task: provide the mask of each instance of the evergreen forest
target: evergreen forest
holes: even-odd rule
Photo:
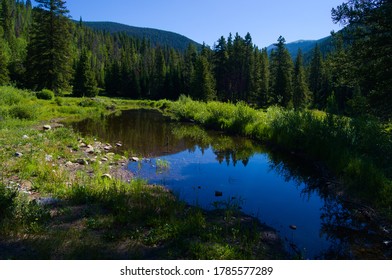
[[[293,58],[288,54],[284,37],[279,37],[272,52],[255,46],[249,33],[242,37],[238,34],[219,37],[213,47],[191,44],[183,51],[168,44],[160,45],[145,38],[129,36],[126,32],[112,32],[86,27],[81,19],[77,22],[71,20],[64,1],[37,1],[39,5],[33,8],[30,1],[1,0],[0,85],[12,84],[17,87],[35,90],[50,89],[58,95],[71,94],[75,96],[94,96],[98,94],[135,99],[163,99],[176,100],[182,93],[196,100],[212,100],[236,102],[243,101],[257,108],[266,108],[273,105],[296,109],[309,108],[332,111],[337,114],[350,115],[369,114],[386,121],[391,118],[391,66],[390,1],[350,1],[332,10],[332,20],[347,25],[343,31],[332,34],[333,47],[322,51],[318,45],[307,54],[300,52]],[[307,58],[305,65],[304,54]]]

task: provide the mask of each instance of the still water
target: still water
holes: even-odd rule
[[[338,201],[326,191],[326,186],[333,184],[314,170],[313,166],[302,161],[292,154],[286,155],[257,144],[248,139],[228,136],[221,133],[203,130],[196,125],[172,122],[156,111],[150,110],[126,110],[120,115],[97,120],[87,120],[71,125],[77,130],[84,134],[92,135],[110,143],[122,142],[122,149],[130,155],[141,158],[140,162],[130,162],[127,167],[138,177],[146,179],[151,183],[163,185],[172,190],[180,199],[208,210],[220,207],[239,207],[244,213],[256,217],[262,222],[274,228],[285,242],[287,249],[295,258],[316,259],[353,259],[386,258],[388,253],[385,243],[385,237],[379,234],[380,226],[368,220],[356,209]]]

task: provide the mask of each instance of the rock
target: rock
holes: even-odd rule
[[[65,163],[65,166],[68,167],[72,167],[74,164],[70,161],[69,161]]]
[[[110,174],[104,174],[100,177],[104,179],[110,179],[111,181],[112,177]]]
[[[108,158],[104,157],[102,157],[101,160],[102,161],[106,162],[107,160],[108,162]]]
[[[87,147],[87,144],[83,142],[78,146],[82,148]]]
[[[122,147],[122,143],[118,142],[120,143],[116,143],[117,148],[118,147]]]
[[[21,138],[25,139],[29,139],[29,136],[27,135],[23,135],[23,137]]]
[[[215,197],[219,197],[223,196],[223,192],[219,191],[215,191]]]
[[[52,129],[53,128],[49,125],[45,125],[44,124],[43,129],[47,131]]]
[[[295,225],[290,225],[289,228],[293,230],[296,230],[297,228],[297,226]]]
[[[52,162],[53,160],[53,156],[51,155],[46,155],[45,157],[45,161],[48,162]]]
[[[130,159],[135,162],[138,162],[140,159],[137,157],[131,157]]]
[[[76,162],[77,163],[81,165],[88,165],[88,162],[84,159],[77,159]]]
[[[113,157],[116,155],[113,153],[108,153],[107,152],[106,157],[110,157],[108,158]]]
[[[32,182],[31,182],[27,180],[23,180],[20,185],[22,186],[20,187],[27,189],[25,190],[30,190],[34,187],[33,186]]]
[[[13,155],[16,157],[21,157],[24,155],[20,152],[17,152]]]
[[[93,154],[95,151],[93,147],[89,148],[87,148],[85,152],[91,154]]]
[[[49,197],[45,198],[38,198],[36,201],[38,205],[46,206],[55,205],[61,202],[61,200],[55,198]]]

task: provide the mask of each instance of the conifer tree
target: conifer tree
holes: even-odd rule
[[[73,95],[79,97],[95,97],[98,93],[97,83],[93,73],[91,67],[90,57],[86,49],[84,49],[81,54],[80,58],[77,65],[73,82]]]
[[[291,107],[292,103],[292,99],[293,91],[292,85],[293,63],[289,53],[285,46],[285,39],[281,36],[280,36],[276,45],[275,43],[276,49],[273,53],[271,57],[272,62],[271,65],[271,95],[273,103],[280,105],[284,107]]]
[[[266,48],[263,48],[262,52],[261,53],[261,62],[260,60],[261,66],[260,72],[261,80],[260,91],[259,102],[259,106],[263,107],[267,106],[269,93],[270,73],[269,64],[268,53]]]
[[[339,22],[344,25],[348,26],[346,34],[353,43],[348,49],[350,59],[356,66],[352,69],[357,83],[362,96],[367,99],[374,114],[384,119],[392,119],[392,95],[391,91],[392,77],[392,32],[392,0],[348,0],[343,4],[332,10],[332,17],[335,23]]]
[[[293,105],[295,109],[299,109],[304,107],[306,106],[308,102],[310,97],[309,96],[310,94],[308,86],[306,80],[306,76],[305,71],[303,65],[303,58],[301,49],[299,49],[296,59],[295,63],[293,81]]]
[[[10,44],[12,44],[12,43],[15,38],[14,25],[15,9],[14,11],[15,2],[10,0],[2,0],[1,3],[1,14],[0,12],[1,25],[3,29],[3,36],[6,41]]]
[[[215,82],[211,67],[207,59],[204,55],[199,55],[196,61],[194,74],[193,75],[191,86],[191,95],[194,99],[206,101],[215,100],[216,98]]]
[[[6,48],[7,46],[2,38],[0,38],[0,85],[4,85],[9,83],[9,78],[8,63],[9,59]]]
[[[228,65],[229,56],[228,52],[228,48],[226,40],[222,35],[217,44],[214,48],[214,73],[216,80],[216,88],[219,95],[219,99],[226,102],[229,98],[228,89],[229,80]]]
[[[28,78],[31,82],[30,86],[35,89],[40,89],[47,88],[52,90],[58,92],[69,87],[69,83],[72,76],[72,69],[71,65],[72,61],[71,52],[70,22],[67,16],[69,12],[65,6],[66,2],[61,0],[36,0],[38,7],[34,9],[33,24],[31,31],[31,39],[28,48]]]
[[[326,102],[326,97],[323,92],[324,76],[324,63],[323,59],[322,54],[318,45],[316,45],[313,51],[313,55],[310,63],[309,84],[309,88],[313,95],[313,102],[316,107],[323,108]]]

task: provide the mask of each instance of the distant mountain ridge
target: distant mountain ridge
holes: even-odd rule
[[[150,40],[151,44],[155,46],[168,46],[172,47],[177,50],[181,51],[185,51],[190,44],[194,44],[199,48],[201,45],[183,35],[173,32],[150,28],[137,27],[113,22],[83,22],[83,26],[84,25],[95,30],[99,30],[106,31],[110,33],[124,33],[132,37],[140,38],[141,39],[145,38]]]
[[[300,40],[289,43],[285,45],[292,58],[295,59],[300,48],[302,52],[306,61],[307,57],[310,56],[311,53],[317,44],[319,46],[322,53],[325,54],[329,52],[329,51],[332,47],[332,36],[328,36],[318,40]],[[277,47],[273,44],[267,47],[268,54],[269,53],[274,49]]]

